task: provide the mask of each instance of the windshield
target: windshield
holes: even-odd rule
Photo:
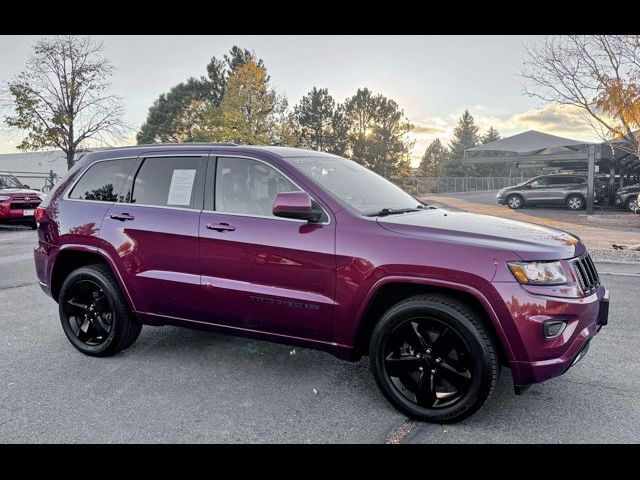
[[[374,215],[384,210],[390,211],[401,210],[412,210],[425,207],[416,199],[389,181],[355,162],[350,160],[338,157],[311,157],[309,158],[285,158],[305,174],[316,181],[340,201],[363,215]]]
[[[14,177],[7,175],[0,175],[0,189],[9,188],[22,188],[22,186],[20,182]]]

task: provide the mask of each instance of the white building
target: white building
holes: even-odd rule
[[[4,154],[0,154],[0,172],[11,173],[15,175],[19,180],[33,188],[41,189],[45,183],[45,177],[51,171],[59,177],[63,175],[67,172],[66,156],[60,151],[44,151],[40,152],[27,152]]]

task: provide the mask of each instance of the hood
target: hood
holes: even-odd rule
[[[12,188],[0,188],[0,194],[12,196],[19,196],[21,197],[26,195],[40,198],[43,194],[41,192],[30,189]]]
[[[534,224],[492,216],[462,212],[454,212],[442,209],[431,209],[422,211],[376,218],[379,225],[388,230],[398,233],[436,241],[444,241],[453,245],[470,246],[508,251],[513,253],[525,260],[555,260],[572,258],[581,254],[586,250],[578,238],[566,232]]]

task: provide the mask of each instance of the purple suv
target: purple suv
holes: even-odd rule
[[[39,241],[35,249],[35,265],[42,288],[58,302],[62,327],[72,345],[87,355],[108,356],[128,347],[137,339],[143,324],[202,328],[324,350],[349,361],[368,355],[375,380],[388,401],[411,417],[439,423],[458,421],[479,409],[495,388],[501,365],[510,367],[517,394],[530,385],[562,374],[583,357],[593,336],[608,322],[608,295],[581,240],[562,231],[506,219],[444,210],[426,205],[379,176],[352,161],[325,153],[281,147],[255,147],[226,144],[186,144],[130,147],[89,153],[62,179],[37,212]]]

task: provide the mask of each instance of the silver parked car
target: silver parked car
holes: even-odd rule
[[[502,189],[497,193],[497,200],[499,204],[503,204],[513,209],[517,209],[527,205],[564,205],[571,210],[579,210],[585,208],[587,193],[587,178],[577,175],[547,175],[535,177],[519,185]]]

